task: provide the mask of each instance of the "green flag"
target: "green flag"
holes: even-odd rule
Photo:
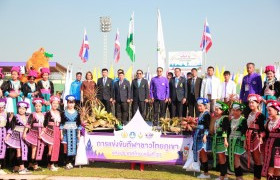
[[[135,52],[134,37],[134,12],[133,12],[130,19],[129,28],[128,36],[127,38],[126,51],[132,62],[135,62]]]

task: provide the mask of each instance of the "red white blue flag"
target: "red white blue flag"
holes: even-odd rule
[[[212,45],[212,36],[211,38],[210,30],[207,20],[206,20],[204,25],[204,29],[201,42],[200,47],[203,50],[201,51],[206,51],[206,54],[211,47]]]
[[[119,31],[117,28],[117,31],[115,41],[114,57],[114,61],[117,63],[120,59],[120,42]]]
[[[79,56],[83,62],[84,63],[88,61],[89,53],[89,47],[88,38],[86,33],[86,29],[84,32],[84,34],[83,41],[80,49]]]

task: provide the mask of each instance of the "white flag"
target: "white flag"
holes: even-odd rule
[[[163,34],[162,25],[161,17],[159,9],[158,10],[158,15],[157,19],[158,24],[156,25],[158,25],[157,38],[157,45],[158,63],[158,67],[163,67],[161,68],[165,69],[166,59],[166,54],[164,40]]]

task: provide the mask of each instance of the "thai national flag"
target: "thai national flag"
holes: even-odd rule
[[[83,62],[84,63],[88,61],[89,51],[89,47],[88,38],[86,33],[86,29],[84,32],[84,36],[83,40],[79,54],[79,56]]]
[[[204,29],[201,42],[200,47],[203,50],[201,51],[205,51],[206,49],[206,54],[211,47],[212,45],[212,40],[210,32],[210,30],[207,20],[206,20],[204,25]]]
[[[119,62],[120,58],[120,42],[119,31],[117,28],[117,31],[115,41],[114,57],[114,60],[116,63]]]

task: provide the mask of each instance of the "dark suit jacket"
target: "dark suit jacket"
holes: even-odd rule
[[[174,76],[171,80],[170,78],[169,85],[170,93],[170,97],[172,101],[180,101],[184,98],[187,98],[187,86],[186,79],[184,77],[180,77],[179,80],[177,87],[176,89],[175,82],[175,78]]]
[[[148,81],[146,79],[142,78],[139,88],[138,85],[137,78],[133,80],[131,86],[131,90],[133,101],[145,101],[143,100],[148,99],[149,93]]]
[[[200,97],[200,93],[201,89],[202,79],[199,77],[197,77],[195,83],[194,91],[195,99],[199,98]],[[191,93],[192,78],[191,80],[190,78],[187,82],[188,92],[188,97],[190,97]]]
[[[130,82],[128,80],[124,79],[122,84],[120,87],[119,82],[119,80],[114,83],[114,89],[113,87],[114,94],[113,92],[114,98],[112,98],[118,102],[125,102],[129,99],[131,99],[131,91]]]
[[[98,90],[97,98],[100,100],[104,100],[103,99],[108,101],[109,100],[111,99],[109,98],[113,98],[113,86],[112,79],[108,77],[107,78],[105,85],[105,88],[103,85],[103,77],[101,78],[99,78],[97,82]]]

